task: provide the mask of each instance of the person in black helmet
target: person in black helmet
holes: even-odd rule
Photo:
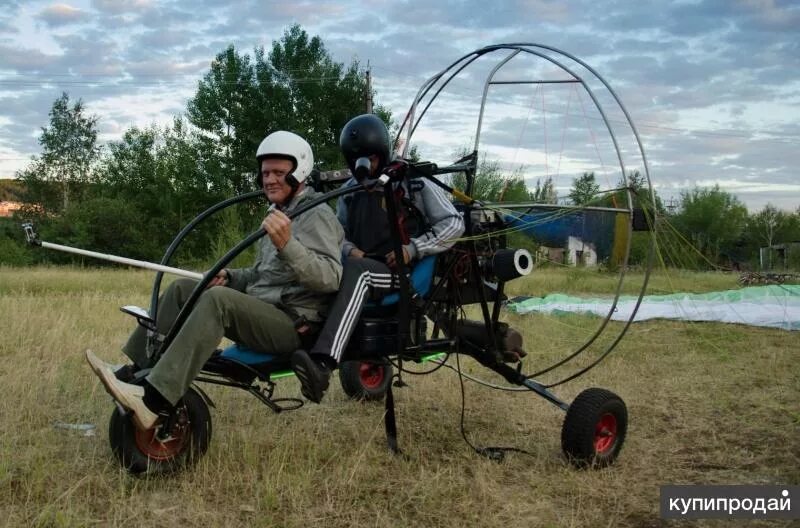
[[[325,204],[313,208],[293,219],[288,218],[292,211],[318,196],[305,182],[314,165],[311,146],[300,136],[288,131],[277,131],[268,135],[259,146],[255,156],[259,166],[257,182],[272,205],[261,225],[266,234],[259,242],[257,255],[253,267],[221,270],[211,281],[174,339],[140,385],[132,384],[134,373],[151,365],[147,352],[147,331],[139,325],[122,350],[135,363],[117,370],[87,350],[86,356],[91,367],[113,398],[132,413],[135,426],[142,430],[152,429],[158,422],[160,413],[168,413],[182,397],[224,336],[255,350],[287,359],[321,323],[322,317],[339,286],[342,272],[340,250],[344,234],[331,209]],[[170,284],[160,301],[156,324],[161,334],[169,330],[197,284],[192,279],[179,279]]]
[[[342,284],[318,339],[311,350],[298,349],[292,356],[292,367],[301,383],[302,395],[319,404],[329,384],[330,371],[337,367],[367,298],[378,300],[397,286],[395,253],[384,201],[386,197],[382,188],[377,187],[370,191],[362,190],[340,198],[337,207],[337,216],[346,231],[342,251],[344,266]],[[452,204],[439,188],[419,180],[410,182],[394,183],[394,195],[399,209],[413,214],[400,213],[407,220],[401,223],[402,259],[411,266],[422,257],[445,251],[464,230],[463,220]],[[349,121],[340,134],[340,146],[353,176],[345,185],[357,185],[367,177],[377,177],[392,162],[391,147],[388,130],[382,120],[373,114],[364,114]]]

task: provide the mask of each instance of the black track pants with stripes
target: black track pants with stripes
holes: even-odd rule
[[[386,264],[372,259],[348,257],[344,265],[343,276],[340,289],[329,313],[327,320],[320,333],[318,340],[310,352],[314,354],[331,356],[338,364],[360,316],[365,302],[370,299],[377,300],[392,291],[392,273]]]

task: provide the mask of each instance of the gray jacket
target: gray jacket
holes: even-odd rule
[[[258,243],[257,257],[252,267],[227,270],[230,278],[228,286],[280,307],[288,308],[312,321],[319,321],[333,298],[332,294],[338,290],[342,274],[342,267],[340,259],[340,248],[344,238],[344,232],[328,204],[321,204],[294,218],[291,225],[292,236],[284,248],[279,252],[266,235]],[[320,195],[310,188],[305,188],[293,198],[288,207],[282,209],[288,214],[299,205]]]
[[[415,207],[424,215],[428,228],[404,246],[412,260],[418,260],[425,256],[439,253],[448,249],[454,244],[455,240],[463,234],[465,228],[463,218],[441,189],[433,184],[420,179],[402,181],[406,196],[410,197]],[[348,208],[344,197],[340,197],[337,204],[337,217],[343,226],[347,225]],[[342,255],[346,258],[355,245],[346,238],[342,248]],[[342,185],[350,187],[358,184],[356,180],[352,177]]]

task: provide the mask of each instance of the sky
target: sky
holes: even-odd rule
[[[564,197],[574,177],[591,170],[604,190],[616,188],[623,170],[645,172],[643,158],[622,110],[599,78],[569,57],[577,57],[603,78],[619,98],[639,133],[653,186],[667,204],[694,187],[717,186],[736,195],[753,213],[768,203],[793,212],[800,206],[800,1],[792,0],[624,1],[578,0],[453,1],[433,2],[429,0],[243,1],[68,0],[55,2],[0,0],[0,178],[10,178],[40,151],[37,140],[53,102],[64,90],[97,117],[100,143],[117,140],[132,126],[164,125],[183,112],[215,55],[231,44],[244,53],[273,44],[291,24],[299,23],[310,35],[318,35],[337,62],[369,64],[377,101],[402,120],[424,81],[476,49],[499,43],[530,43],[548,47],[529,47],[552,60],[528,52],[517,55],[498,71],[495,81],[581,81],[494,85],[489,89],[480,131],[480,151],[502,170],[522,175],[529,187],[549,176]],[[456,76],[433,101],[411,139],[425,157],[444,164],[475,143],[484,83],[489,71],[510,55],[507,49],[482,56]]]

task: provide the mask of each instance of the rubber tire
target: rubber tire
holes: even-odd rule
[[[120,464],[132,474],[164,474],[179,471],[196,463],[208,449],[212,434],[211,416],[206,402],[195,390],[190,388],[177,407],[188,419],[184,429],[184,440],[175,453],[166,452],[160,457],[151,455],[144,451],[137,442],[137,435],[155,434],[155,429],[142,433],[137,430],[129,413],[121,413],[117,406],[112,414],[109,425],[109,440],[112,451]]]
[[[339,375],[341,384],[344,391],[350,398],[362,401],[370,401],[381,400],[385,396],[393,375],[393,368],[390,362],[385,360],[361,361],[346,361],[341,364],[339,368]],[[362,365],[368,365],[374,368],[382,369],[382,377],[377,384],[366,384],[362,376]]]
[[[601,468],[611,465],[617,457],[623,445],[627,431],[628,417],[626,405],[622,399],[611,391],[599,388],[589,388],[580,393],[570,405],[563,423],[561,441],[563,451],[570,463],[579,468]],[[603,440],[597,428],[602,425],[607,435],[610,430],[613,437],[609,440]],[[601,448],[598,452],[598,441]]]

